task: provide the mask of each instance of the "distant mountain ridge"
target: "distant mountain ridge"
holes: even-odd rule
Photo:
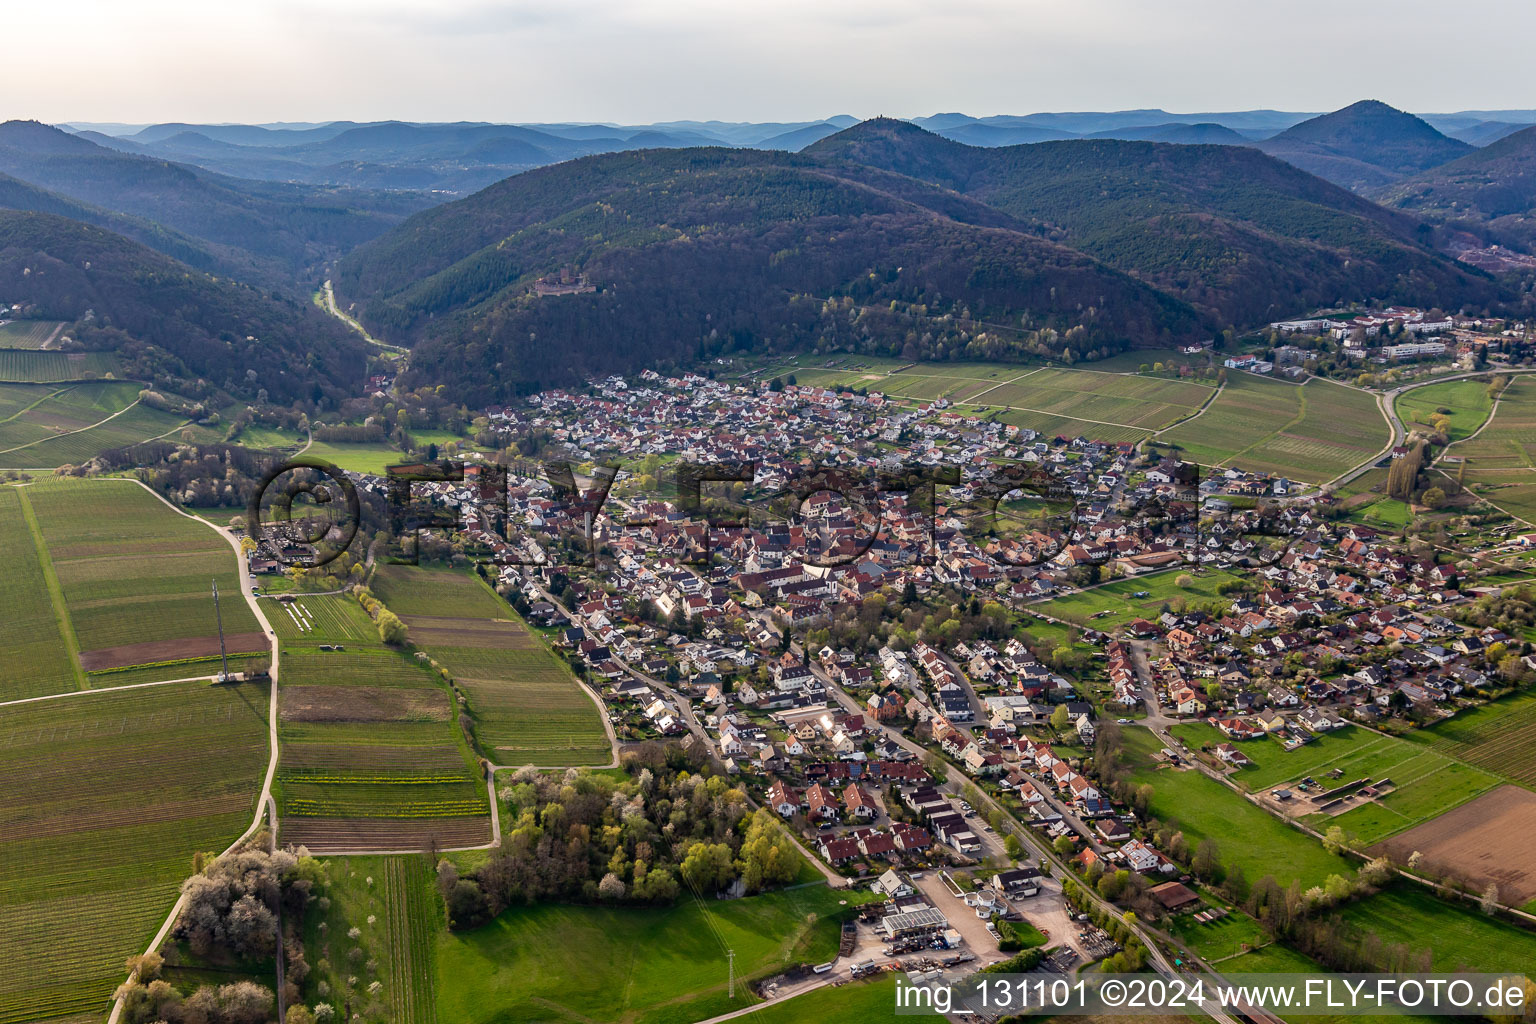
[[[1423,120],[1375,100],[1366,100],[1293,126],[1273,137],[1258,143],[1258,148],[1319,176],[1357,191],[1382,185],[1397,179],[1448,162],[1471,152],[1474,147],[1444,135]]]
[[[963,146],[903,121],[883,119],[863,123],[809,147],[804,154],[831,162],[869,165],[940,185],[995,207],[1051,237],[1181,297],[1223,324],[1248,325],[1276,317],[1280,311],[1333,304],[1345,295],[1455,307],[1492,300],[1498,292],[1491,282],[1430,249],[1432,230],[1413,218],[1396,214],[1249,147],[1180,145],[1112,140],[1078,140],[990,149]]]
[[[44,190],[105,210],[155,223],[201,243],[219,264],[246,278],[268,284],[287,283],[297,273],[381,233],[426,202],[418,197],[367,193],[354,190],[324,190],[290,183],[231,178],[152,156],[120,152],[37,122],[11,121],[0,124],[0,171]]]

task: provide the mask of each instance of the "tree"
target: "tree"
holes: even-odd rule
[[[1060,856],[1066,857],[1073,850],[1074,846],[1072,839],[1066,835],[1058,836],[1053,845],[1054,851]]]
[[[1199,877],[1205,879],[1211,879],[1215,877],[1219,868],[1219,855],[1216,843],[1208,838],[1202,838],[1197,845],[1192,863],[1192,870]]]
[[[1188,589],[1193,586],[1194,582],[1193,578],[1190,574],[1184,573],[1178,575],[1175,580],[1175,584],[1182,589]]]
[[[723,843],[709,843],[699,842],[689,849],[680,867],[684,879],[690,887],[701,893],[712,894],[728,886],[735,877],[735,870],[730,847]]]
[[[1070,722],[1070,713],[1065,704],[1057,706],[1052,712],[1050,718],[1050,725],[1058,732],[1062,732],[1066,730]]]
[[[401,619],[387,608],[380,608],[376,621],[377,630],[381,641],[392,646],[402,646],[407,642],[408,636],[407,628]]]
[[[598,886],[599,896],[605,900],[616,901],[624,898],[627,890],[624,882],[614,873],[610,871],[603,876]]]
[[[1445,491],[1439,486],[1427,488],[1421,496],[1422,503],[1427,507],[1431,509],[1438,509],[1444,506],[1447,497]]]
[[[1024,856],[1023,846],[1021,842],[1015,834],[1009,833],[1004,840],[1005,851],[1010,859],[1017,861]]]
[[[1480,899],[1480,909],[1486,915],[1492,916],[1498,910],[1500,893],[1496,883],[1490,883],[1484,891]]]
[[[1337,855],[1348,848],[1348,839],[1342,826],[1334,825],[1327,830],[1323,838],[1323,844],[1326,851],[1331,854]]]

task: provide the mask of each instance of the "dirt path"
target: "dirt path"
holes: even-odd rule
[[[0,455],[26,449],[44,442],[64,437],[94,429],[105,424],[127,412],[140,403],[138,398],[132,403],[96,422],[84,427],[47,436],[28,443],[1,450]]]
[[[276,806],[271,794],[279,756],[278,725],[278,690],[280,647],[276,635],[252,593],[252,582],[239,541],[229,529],[216,527],[201,518],[185,512],[141,481],[133,481],[177,514],[214,530],[230,544],[236,558],[243,597],[265,633],[271,637],[271,658],[268,721],[269,762],[252,821],[243,834],[222,851],[228,853],[258,831],[268,813],[272,814],[272,828],[277,828]],[[185,904],[185,896],[180,896],[144,952],[154,952],[166,941]],[[108,1019],[108,1024],[120,1024],[125,1000],[117,998]]]

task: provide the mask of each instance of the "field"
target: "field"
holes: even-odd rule
[[[121,365],[116,356],[110,353],[90,352],[69,353],[31,349],[0,348],[0,380],[19,382],[54,382],[101,378],[121,371]]]
[[[1224,391],[1202,414],[1159,436],[1159,440],[1180,446],[1184,457],[1208,467],[1235,467],[1321,484],[1370,458],[1383,448],[1389,437],[1387,425],[1370,394],[1314,377],[1302,386],[1240,372],[1232,374]]]
[[[486,787],[458,728],[449,689],[428,667],[410,655],[384,648],[350,610],[357,605],[353,598],[337,594],[329,598],[306,598],[269,616],[283,636],[280,705],[281,755],[276,787],[284,841],[305,844],[318,853],[346,850],[405,850],[478,845],[490,839]],[[344,642],[346,651],[320,652],[318,644]]]
[[[175,431],[188,421],[180,417],[136,403],[141,387],[137,382],[100,381],[61,385],[0,384],[0,466],[21,469],[49,468],[85,462],[104,450],[131,445]]]
[[[0,657],[0,702],[83,688],[83,681],[71,652],[71,642],[60,633],[69,626],[62,616],[62,597],[56,608],[47,579],[52,566],[45,567],[39,545],[22,507],[22,490],[11,487],[0,488],[0,559],[7,568],[0,580]]]
[[[167,661],[218,653],[217,616],[221,613],[230,651],[266,651],[269,644],[242,596],[235,554],[223,538],[199,521],[180,515],[134,481],[55,478],[37,481],[17,491],[43,542],[77,642],[83,667],[91,671]],[[211,598],[211,582],[217,579],[221,596],[218,613]]]
[[[1106,631],[1139,618],[1155,621],[1164,605],[1182,597],[1191,602],[1200,602],[1220,599],[1215,589],[1223,583],[1239,577],[1222,570],[1206,570],[1199,575],[1180,567],[1152,575],[1121,580],[1031,606],[1031,611]],[[1179,587],[1176,580],[1187,573],[1193,581],[1188,589]],[[1148,597],[1136,598],[1131,595],[1147,591]],[[1095,616],[1107,611],[1107,615]]]
[[[1460,712],[1453,718],[1407,734],[1408,741],[1428,745],[1481,768],[1531,788],[1536,788],[1536,693],[1528,692]]]
[[[1450,422],[1449,437],[1451,441],[1460,441],[1476,431],[1487,419],[1492,407],[1492,400],[1488,397],[1488,380],[1469,379],[1430,385],[1405,392],[1396,398],[1396,410],[1399,417],[1410,429],[1417,426],[1427,431],[1431,428],[1431,419],[1442,408],[1447,409]]]
[[[385,444],[337,444],[315,441],[304,454],[308,457],[324,460],[346,470],[378,476],[386,476],[386,466],[404,463],[409,458],[398,450]]]
[[[1307,823],[1320,831],[1335,824],[1369,844],[1433,818],[1498,785],[1495,776],[1419,744],[1350,726],[1336,732],[1320,734],[1312,742],[1289,752],[1276,740],[1265,738],[1243,743],[1240,748],[1256,765],[1233,774],[1232,780],[1254,793],[1315,776],[1320,784],[1330,788],[1360,779],[1392,779],[1397,788],[1374,801],[1367,802],[1334,817],[1323,815],[1308,816]],[[1191,744],[1218,743],[1224,738],[1211,725],[1178,725],[1173,730]],[[1297,793],[1286,810],[1302,814],[1309,808],[1308,796]],[[1324,777],[1331,770],[1343,771],[1337,780]]]
[[[79,695],[0,709],[0,768],[7,780],[0,792],[0,935],[5,935],[7,956],[0,958],[0,1021],[10,1024],[90,1011],[99,1021],[124,975],[123,959],[143,950],[170,909],[196,850],[222,850],[248,826],[267,761],[267,687],[254,685],[177,684],[134,691]]]
[[[380,566],[373,578],[376,594],[407,623],[413,643],[428,652],[453,675],[466,696],[479,745],[494,763],[509,765],[536,764],[547,767],[609,764],[612,753],[599,709],[574,678],[568,667],[533,635],[510,608],[477,576],[457,571],[404,566]]]
[[[1430,949],[1435,972],[1467,970],[1491,972],[1523,971],[1536,961],[1536,933],[1482,915],[1474,909],[1448,903],[1421,889],[1403,885],[1346,906],[1339,912],[1344,919],[1377,936],[1387,945],[1404,943],[1414,950]]]
[[[1476,437],[1456,443],[1446,450],[1446,456],[1463,458],[1466,463],[1463,484],[1474,494],[1487,499],[1513,516],[1536,523],[1536,432],[1536,380],[1520,376],[1504,391],[1493,417]],[[1442,468],[1453,474],[1457,470],[1442,464]]]
[[[262,598],[264,613],[282,642],[301,641],[307,644],[341,644],[349,646],[380,646],[377,629],[356,599],[349,594],[295,595],[291,600]]]
[[[688,1024],[749,1004],[742,981],[796,963],[817,963],[833,958],[837,949],[837,931],[816,924],[839,913],[842,895],[819,884],[736,900],[684,900],[672,908],[616,908],[550,905],[509,909],[485,927],[463,934],[440,931],[436,958],[438,1019],[466,1023],[522,1020],[623,1021],[627,1024]],[[735,950],[736,1000],[727,996],[727,948]],[[819,1019],[791,1013],[787,1020]]]
[[[1346,859],[1327,853],[1318,841],[1283,822],[1196,770],[1177,770],[1152,767],[1150,755],[1159,745],[1155,736],[1143,729],[1124,729],[1125,747],[1137,783],[1148,782],[1155,788],[1150,814],[1164,823],[1176,823],[1183,831],[1192,850],[1203,837],[1217,843],[1219,860],[1225,865],[1239,864],[1250,883],[1270,873],[1284,886],[1299,878],[1305,887],[1322,883],[1329,874],[1352,875],[1354,869]]]
[[[1033,429],[1047,435],[1083,436],[1105,442],[1137,441],[1190,415],[1212,396],[1214,385],[1134,373],[1139,363],[1156,361],[1154,353],[1131,353],[1132,358],[1115,364],[1118,373],[1103,369],[1075,369],[995,363],[905,363],[899,360],[861,356],[819,357],[803,356],[789,362],[778,361],[756,374],[761,379],[794,375],[798,384],[839,389],[863,388],[912,405],[946,399],[961,413],[978,417],[995,414],[1003,422]]]
[[[429,858],[418,856],[333,858],[326,862],[328,909],[308,923],[305,943],[311,963],[335,966],[314,972],[310,986],[325,980],[338,1000],[345,999],[368,1020],[387,1020],[401,1024],[432,1024],[436,1021],[434,963],[436,933],[442,929],[443,906],[434,888],[433,864]],[[376,979],[383,987],[376,997],[366,992],[370,983]],[[355,963],[348,955],[353,947],[364,950]],[[353,927],[361,933],[355,940],[347,936]],[[359,977],[357,984],[348,985],[348,977]],[[375,964],[373,972],[359,964]]]
[[[17,349],[40,349],[58,329],[64,326],[63,322],[36,320],[0,320],[0,348]]]
[[[1479,891],[1490,882],[1498,885],[1500,900],[1516,907],[1536,898],[1536,849],[1529,838],[1536,833],[1536,793],[1507,784],[1405,832],[1398,833],[1376,849],[1390,853],[1400,864],[1416,851],[1421,853],[1427,866],[1441,874],[1452,871],[1468,878]]]

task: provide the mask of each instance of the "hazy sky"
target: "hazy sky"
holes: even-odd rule
[[[1528,53],[1536,28],[1536,4],[1528,0],[740,0],[327,0],[322,4],[289,0],[35,0],[7,4],[0,76],[5,116],[57,121],[247,121],[357,119],[644,122],[675,119],[802,120],[835,114],[909,116],[957,110],[978,114],[1158,107],[1176,111],[1248,109],[1326,110],[1368,97],[1417,111],[1536,107]]]

